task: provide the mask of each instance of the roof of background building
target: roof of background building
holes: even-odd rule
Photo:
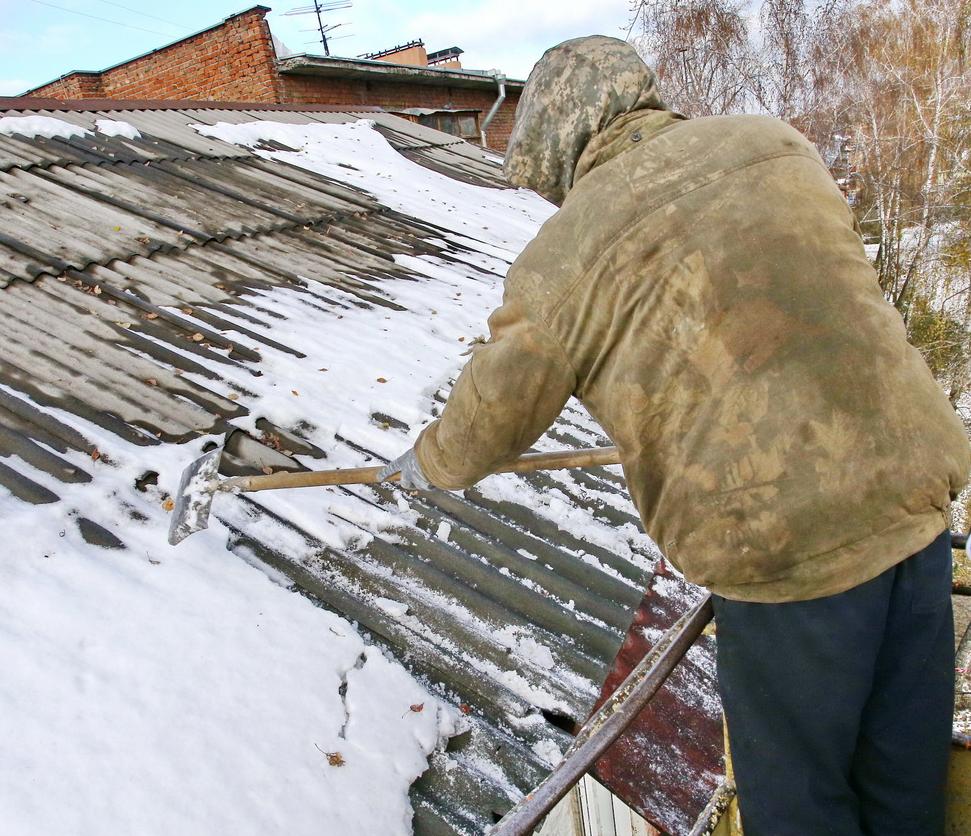
[[[463,69],[434,66],[417,66],[393,63],[388,61],[353,58],[328,57],[309,54],[297,54],[278,60],[280,73],[294,75],[312,75],[349,78],[368,78],[372,80],[404,80],[425,84],[445,84],[455,87],[496,87],[494,71]],[[525,86],[525,81],[507,78],[505,82],[509,89],[516,90]]]
[[[293,469],[382,459],[372,442],[385,432],[404,443],[420,414],[365,413],[365,427],[268,420],[269,405],[255,394],[281,374],[282,363],[315,358],[305,340],[327,343],[329,328],[358,311],[370,311],[373,328],[417,305],[412,289],[483,288],[483,300],[493,299],[515,251],[472,237],[461,204],[450,209],[456,225],[391,208],[364,188],[353,163],[339,163],[330,177],[301,168],[299,150],[268,139],[253,150],[202,134],[193,126],[268,121],[306,126],[344,124],[367,118],[401,156],[455,180],[492,190],[504,186],[498,159],[453,137],[378,111],[352,112],[333,108],[0,99],[0,116],[55,116],[89,132],[55,139],[0,136],[0,485],[26,503],[54,506],[70,496],[72,520],[92,549],[128,547],[126,504],[171,484],[178,474],[158,471],[163,449],[188,463],[202,438],[233,432],[223,472],[266,466]],[[587,717],[646,587],[667,604],[659,622],[639,627],[651,642],[672,608],[681,611],[696,593],[677,583],[654,584],[656,551],[642,534],[616,468],[501,478],[503,486],[406,498],[392,488],[332,488],[344,540],[329,542],[297,507],[264,495],[228,497],[214,509],[226,549],[279,571],[312,598],[360,626],[433,689],[468,714],[469,728],[438,754],[412,791],[416,833],[480,833],[550,770],[550,751],[570,743],[566,730]],[[721,720],[714,691],[712,642],[706,638],[681,665],[665,692],[693,734],[659,724],[643,774],[643,813],[670,833],[686,833],[718,781]],[[113,507],[95,489],[107,451],[99,450],[84,427],[144,451],[143,466]],[[538,446],[543,449],[607,443],[588,415],[573,403]],[[328,364],[372,380],[380,366],[372,333],[334,346]],[[122,120],[141,134],[135,139],[95,132],[96,119]],[[279,378],[281,390],[305,393],[319,385],[316,367],[303,379]],[[398,519],[392,534],[374,533],[361,509]],[[435,410],[447,395],[447,381],[428,394]]]

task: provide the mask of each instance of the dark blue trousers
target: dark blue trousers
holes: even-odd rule
[[[842,594],[809,601],[775,604],[740,602],[713,596],[717,627],[718,679],[727,721],[743,828],[746,836],[940,836],[944,831],[945,792],[953,707],[954,671],[950,536],[946,531],[930,545],[874,579]]]

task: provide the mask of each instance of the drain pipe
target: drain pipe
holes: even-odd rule
[[[481,144],[483,149],[487,148],[487,142],[486,131],[492,121],[506,98],[506,76],[498,70],[493,70],[491,73],[495,79],[498,85],[499,91],[498,97],[482,123],[480,132]]]

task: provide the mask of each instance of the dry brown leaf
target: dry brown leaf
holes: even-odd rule
[[[419,713],[424,710],[424,703],[420,703],[418,704],[414,704],[410,705],[410,709],[412,712]]]
[[[386,378],[382,377],[380,377],[376,378],[377,382],[383,384],[388,382]]]
[[[200,342],[204,340],[204,336],[201,332],[197,332],[191,335],[190,339],[195,342]]]
[[[159,314],[155,312],[149,312],[144,314],[144,318],[148,320],[154,320],[158,318]]]
[[[239,394],[235,392],[232,392],[227,396],[229,400],[234,401],[238,400],[239,398]]]
[[[336,767],[342,767],[347,763],[340,752],[334,752],[332,753],[325,753],[328,761],[329,765]]]
[[[99,449],[95,447],[92,451],[91,456],[92,460],[96,462],[103,457]]]
[[[291,390],[292,394],[295,396],[299,396],[299,392],[298,391],[294,389],[295,390]]]
[[[172,512],[175,507],[175,503],[172,498],[168,498],[163,501],[162,505],[163,509],[167,512]]]
[[[459,707],[462,713],[467,715],[472,713],[472,707],[465,703],[461,703]]]
[[[154,387],[158,386],[158,382],[157,379],[153,378],[149,378],[145,380],[145,383],[150,386]]]

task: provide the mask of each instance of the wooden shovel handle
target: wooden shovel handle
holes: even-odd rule
[[[378,474],[384,467],[367,467],[299,472],[281,472],[268,475],[233,477],[222,480],[218,490],[253,492],[273,489],[335,485],[372,484],[378,482]],[[499,473],[582,468],[618,464],[620,460],[616,446],[575,450],[567,450],[550,453],[530,453],[501,466],[495,472]],[[385,481],[398,481],[400,475],[396,474]]]

